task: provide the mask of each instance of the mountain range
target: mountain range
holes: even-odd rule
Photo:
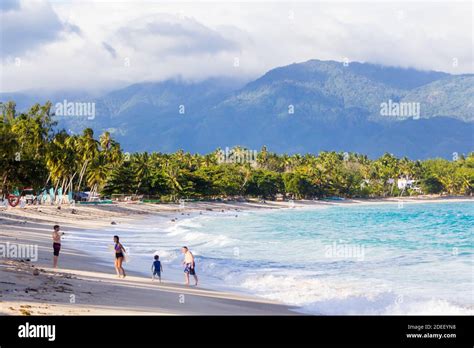
[[[451,158],[453,153],[468,153],[474,149],[474,74],[454,75],[441,72],[417,70],[355,62],[347,64],[333,61],[312,60],[273,69],[257,79],[246,83],[232,79],[216,78],[195,82],[176,79],[159,82],[140,83],[109,92],[93,100],[96,106],[95,118],[65,116],[57,117],[60,126],[77,133],[85,127],[91,127],[97,132],[110,131],[126,151],[153,151],[170,152],[182,149],[186,151],[204,153],[220,148],[238,145],[257,151],[264,145],[272,151],[282,153],[316,153],[323,150],[357,152],[376,157],[386,152],[415,159],[434,157]],[[81,94],[63,96],[59,93],[49,96],[40,96],[30,93],[0,93],[0,101],[14,100],[20,110],[47,99],[54,103],[64,101],[92,101]],[[397,105],[401,108],[417,104],[419,113],[411,114],[392,112],[389,116],[380,111],[384,104]]]

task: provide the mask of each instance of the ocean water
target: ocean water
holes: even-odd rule
[[[137,223],[116,225],[104,231],[75,233],[70,239],[72,243],[89,245],[88,249],[113,264],[112,236],[117,233],[130,255],[125,267],[149,274],[154,253],[159,254],[164,267],[163,279],[183,281],[180,247],[187,244],[196,257],[200,286],[241,292],[279,301],[294,306],[302,313],[330,315],[341,314],[357,315],[374,314],[451,314],[474,315],[474,275],[473,260],[474,204],[470,202],[454,203],[405,203],[401,206],[396,203],[365,205],[332,206],[321,208],[300,208],[276,210],[209,212],[186,214],[176,213],[177,222],[160,216],[151,217]]]

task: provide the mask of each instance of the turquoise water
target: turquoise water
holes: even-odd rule
[[[402,206],[392,203],[374,205],[332,206],[323,208],[270,210],[250,212],[228,211],[224,213],[203,212],[203,215],[177,215],[179,221],[174,223],[158,217],[130,226],[115,227],[109,234],[120,233],[122,240],[133,250],[131,260],[127,267],[148,270],[152,254],[159,253],[171,280],[181,280],[179,245],[188,245],[197,257],[197,267],[203,286],[240,291],[297,306],[301,312],[320,314],[473,314],[473,229],[474,223],[473,202],[457,203],[406,203]],[[98,248],[106,240],[98,239]],[[82,235],[79,239],[91,237]]]

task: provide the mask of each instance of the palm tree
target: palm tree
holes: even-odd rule
[[[245,192],[245,188],[252,176],[252,167],[250,163],[245,163],[239,167],[239,172],[242,176],[243,178],[242,186],[241,184],[240,190],[240,194],[242,194]]]
[[[267,147],[265,146],[263,146],[261,150],[258,154],[257,156],[257,160],[258,168],[266,168],[268,159],[268,154]]]
[[[136,180],[138,183],[136,193],[137,194],[141,186],[145,179],[148,179],[150,172],[150,164],[149,157],[147,152],[143,152],[145,153],[139,153],[134,155],[132,162],[132,166],[133,166],[135,172]]]
[[[79,180],[78,184],[77,189],[80,190],[83,178],[87,168],[88,164],[97,159],[99,153],[98,146],[98,141],[94,139],[93,135],[93,131],[90,127],[83,130],[83,135],[78,138],[76,144],[76,149],[79,154],[79,157],[82,162],[82,166],[79,175]]]
[[[175,163],[173,163],[169,160],[170,161],[167,161],[164,167],[164,174],[168,182],[168,184],[171,188],[173,192],[174,199],[176,199],[176,195],[183,190],[183,188],[179,181],[180,174],[180,170],[179,166]]]
[[[108,169],[106,158],[104,153],[100,153],[91,163],[87,176],[87,185],[91,188],[89,197],[92,198],[96,193],[100,192],[102,188],[105,184],[109,175],[109,167]]]

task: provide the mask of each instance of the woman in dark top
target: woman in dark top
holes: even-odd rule
[[[124,258],[125,249],[121,243],[119,242],[119,238],[118,236],[114,236],[114,240],[115,246],[114,245],[115,255],[115,267],[117,274],[118,277],[123,276],[124,279],[126,275],[122,265]]]

